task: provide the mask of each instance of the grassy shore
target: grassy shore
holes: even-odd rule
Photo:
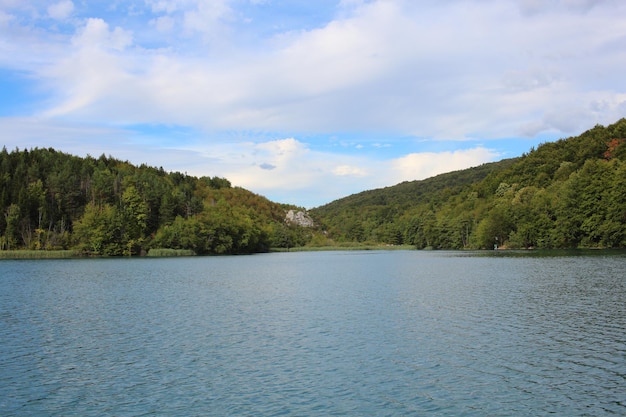
[[[0,259],[62,259],[75,258],[81,256],[76,251],[72,250],[5,250],[0,252]]]
[[[157,248],[153,248],[148,251],[147,256],[150,257],[171,257],[192,256],[196,256],[195,252],[192,250],[179,249]]]
[[[328,246],[307,246],[288,248],[272,248],[271,252],[295,252],[318,251],[342,251],[365,250],[414,250],[416,246],[410,245],[398,245],[370,244],[356,245],[353,243],[348,244],[344,244]]]
[[[343,244],[324,246],[307,246],[291,248],[271,248],[270,252],[300,252],[323,251],[343,251],[366,250],[412,250],[416,247],[409,245],[395,245],[359,244],[350,243],[348,244]],[[85,255],[73,250],[4,250],[0,252],[0,259],[67,259],[84,257]],[[151,257],[172,257],[195,256],[196,254],[193,250],[158,248],[154,248],[149,250],[146,256]]]

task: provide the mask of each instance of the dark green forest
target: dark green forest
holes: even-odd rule
[[[216,177],[196,177],[144,165],[138,166],[106,156],[81,158],[52,149],[2,150],[0,156],[0,250],[73,250],[84,256],[140,255],[156,249],[186,250],[196,254],[231,254],[265,252],[273,248],[308,246],[410,245],[418,249],[479,249],[508,248],[626,248],[626,119],[622,119],[607,127],[598,125],[578,136],[542,144],[522,156],[434,177],[352,195],[311,210],[316,227],[306,228],[284,222],[286,210],[298,207],[276,203],[239,187],[233,187],[227,179]]]
[[[4,147],[0,155],[0,204],[3,214],[0,219],[0,249],[61,250],[70,248],[83,255],[98,255],[111,256],[143,254],[154,248],[185,249],[198,254],[230,254],[263,252],[275,247],[303,244],[303,233],[299,228],[284,222],[286,207],[241,188],[233,187],[227,179],[216,177],[195,177],[177,172],[168,173],[163,170],[143,165],[139,167],[107,156],[81,158],[50,149],[16,150],[9,153]]]
[[[401,244],[413,245],[417,248],[457,249],[524,248],[626,248],[626,127],[626,119],[622,119],[607,128],[599,125],[578,136],[542,144],[520,157],[438,176],[421,181],[405,182],[392,187],[368,191],[353,195],[312,210],[311,214],[334,239],[361,242],[371,241],[396,245]]]

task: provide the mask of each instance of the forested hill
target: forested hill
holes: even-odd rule
[[[493,248],[495,244],[500,247],[521,248],[626,247],[626,144],[626,118],[606,127],[597,126],[579,136],[543,144],[521,157],[438,176],[421,181],[405,182],[392,187],[368,191],[350,196],[312,210],[311,214],[335,240],[384,242],[391,244],[409,244],[421,248]]]
[[[145,166],[137,166],[107,156],[81,158],[50,149],[16,150],[9,153],[4,147],[0,153],[0,221],[0,250],[27,249],[73,249],[88,255],[133,255],[146,252],[152,248],[184,249],[198,254],[245,253],[265,251],[271,246],[280,246],[290,242],[297,231],[285,224],[285,207],[243,189],[234,187],[224,178],[195,177]]]
[[[365,191],[339,199],[313,210],[313,212],[323,217],[361,210],[365,207],[376,206],[383,206],[392,207],[396,210],[408,209],[416,204],[416,202],[429,200],[437,197],[438,193],[443,191],[447,194],[455,194],[462,191],[466,186],[474,184],[484,179],[491,173],[502,171],[516,162],[520,158],[513,158],[491,163],[487,163],[480,166],[442,174],[419,181],[406,181],[396,185],[383,188]]]
[[[134,255],[161,248],[186,250],[198,254],[249,253],[267,251],[270,247],[313,246],[348,243],[403,244],[417,247],[450,249],[507,247],[520,248],[626,247],[626,118],[606,127],[597,126],[579,136],[544,144],[520,157],[385,188],[358,193],[310,211],[317,227],[308,228],[284,222],[286,211],[297,207],[278,204],[244,189],[232,186],[226,178],[195,177],[142,165],[138,166],[106,156],[82,158],[51,149],[0,151],[0,250],[29,249],[33,250],[72,249],[86,255]]]

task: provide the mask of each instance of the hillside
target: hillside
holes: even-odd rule
[[[449,194],[455,194],[462,191],[464,187],[481,181],[492,173],[501,171],[509,167],[518,160],[514,159],[507,159],[497,162],[484,164],[480,166],[442,174],[419,181],[408,181],[392,186],[379,189],[368,190],[339,199],[313,210],[315,214],[321,217],[335,217],[348,210],[358,210],[364,207],[384,207],[393,206],[397,209],[408,209],[419,201],[430,201],[442,192]]]
[[[505,247],[522,248],[626,247],[626,144],[626,118],[606,127],[598,126],[578,136],[544,144],[520,157],[438,176],[421,181],[405,182],[392,187],[368,191],[346,197],[310,211],[312,215],[327,230],[329,236],[336,241],[373,242],[414,245],[418,248],[444,248],[448,249]]]
[[[281,205],[241,188],[233,187],[226,178],[196,177],[143,165],[138,166],[106,156],[81,158],[50,149],[15,150],[10,153],[3,147],[0,156],[0,250],[28,249],[33,250],[72,249],[86,255],[137,255],[156,249],[186,250],[198,254],[227,254],[264,252],[271,247],[316,246],[370,243],[446,249],[507,247],[514,248],[626,247],[626,118],[606,127],[597,126],[578,136],[544,144],[522,156],[430,178],[351,195],[310,211],[317,227],[305,227],[285,221],[286,212],[296,206]]]
[[[241,188],[232,187],[228,179],[190,176],[177,172],[167,173],[161,168],[135,165],[106,156],[81,158],[50,149],[17,150],[9,152],[4,148],[0,153],[0,208],[4,215],[0,217],[0,250],[26,249],[39,250],[73,249],[86,255],[132,255],[144,253],[153,248],[183,249],[199,254],[248,253],[266,251],[272,246],[286,246],[303,243],[304,232],[297,227],[284,224],[286,208]]]

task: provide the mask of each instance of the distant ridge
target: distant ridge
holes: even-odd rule
[[[328,235],[337,241],[370,242],[414,245],[418,248],[452,249],[473,248],[525,248],[626,247],[626,126],[626,119],[605,127],[598,125],[578,136],[542,144],[520,157],[444,174],[419,181],[404,182],[390,187],[366,191],[339,199],[310,211],[316,222],[326,228]]]
[[[321,215],[327,211],[332,211],[334,207],[344,208],[363,205],[396,204],[402,207],[413,204],[416,200],[445,188],[452,189],[462,187],[482,180],[488,175],[496,171],[503,170],[516,162],[521,158],[511,158],[474,167],[441,174],[421,180],[407,181],[391,186],[361,192],[344,197],[314,209],[313,212]]]

